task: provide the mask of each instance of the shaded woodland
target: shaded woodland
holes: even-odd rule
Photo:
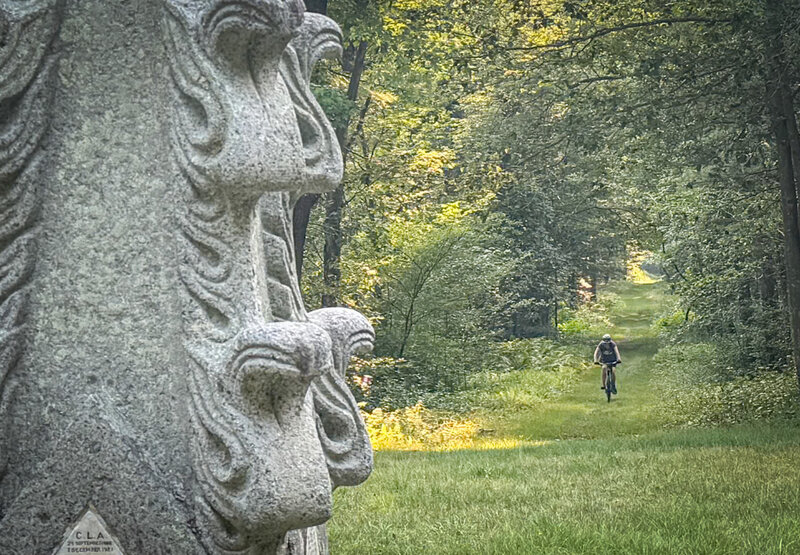
[[[346,160],[345,180],[336,192],[303,198],[295,210],[295,236],[307,305],[356,307],[370,317],[377,330],[376,357],[356,364],[354,381],[370,375],[369,405],[393,407],[412,405],[421,393],[463,390],[474,371],[501,366],[532,337],[556,338],[578,326],[581,307],[590,306],[608,281],[623,278],[632,260],[666,280],[676,302],[663,308],[660,332],[672,342],[713,344],[716,379],[776,372],[797,374],[800,357],[800,234],[797,197],[800,181],[800,136],[796,117],[800,79],[800,6],[797,2],[724,0],[707,2],[448,0],[307,0],[308,9],[327,13],[341,23],[346,44],[342,62],[322,64],[315,74],[315,91],[336,129]]]

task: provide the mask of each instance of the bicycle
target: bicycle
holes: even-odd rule
[[[608,403],[610,402],[612,394],[616,395],[617,393],[616,387],[615,368],[618,364],[622,364],[619,360],[614,362],[598,363],[602,366],[606,366],[607,368],[606,382],[604,390],[606,394]]]

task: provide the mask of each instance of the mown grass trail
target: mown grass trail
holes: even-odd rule
[[[570,392],[543,404],[535,410],[512,414],[497,424],[498,428],[524,440],[579,439],[601,438],[644,433],[660,429],[663,422],[657,407],[659,398],[663,393],[653,370],[652,358],[658,348],[657,340],[651,331],[653,315],[665,300],[661,284],[636,285],[624,283],[615,287],[621,298],[621,306],[614,311],[613,327],[609,330],[619,345],[623,363],[617,370],[618,395],[613,397],[611,403],[606,402],[604,392],[600,390],[600,366],[595,366],[583,374]],[[585,358],[590,361],[599,338],[595,338],[585,345]]]
[[[361,488],[337,490],[335,516],[330,525],[332,551],[336,554],[389,554],[668,553],[800,553],[800,428],[797,424],[753,425],[717,430],[663,430],[658,403],[660,392],[651,361],[658,344],[647,331],[660,294],[657,286],[624,286],[620,291],[624,305],[616,317],[614,335],[621,338],[623,361],[618,398],[608,404],[599,388],[598,369],[583,374],[569,392],[532,410],[496,418],[497,433],[521,438],[519,448],[446,452],[377,452],[375,474]],[[593,347],[586,344],[588,357]]]

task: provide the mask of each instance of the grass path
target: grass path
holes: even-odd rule
[[[540,406],[537,410],[519,413],[499,420],[495,427],[515,437],[531,441],[558,439],[587,439],[640,434],[660,429],[663,423],[658,410],[658,399],[662,393],[653,371],[653,356],[659,347],[650,330],[653,315],[665,300],[661,284],[636,285],[625,283],[614,288],[620,295],[622,305],[614,311],[612,333],[619,345],[623,363],[618,369],[617,381],[619,394],[608,404],[600,387],[600,366],[595,366],[583,375],[570,392]],[[585,347],[585,358],[590,361],[597,341],[593,341]]]
[[[636,286],[619,290],[625,304],[614,319],[624,361],[617,400],[607,404],[599,388],[598,370],[585,373],[568,393],[533,410],[497,418],[498,432],[523,439],[518,448],[445,452],[379,452],[373,477],[358,488],[336,491],[334,517],[329,526],[333,554],[513,554],[546,553],[659,554],[800,553],[800,425],[752,425],[720,430],[663,430],[658,408],[659,389],[653,373],[652,356],[658,346],[647,327],[661,295],[656,286]]]

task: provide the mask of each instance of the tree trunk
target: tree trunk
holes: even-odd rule
[[[322,297],[322,306],[327,307],[337,306],[338,302],[341,274],[340,264],[342,240],[341,220],[345,202],[344,187],[344,181],[335,190],[325,195],[326,203],[325,207],[326,211],[324,230],[323,279],[325,290]],[[348,97],[353,103],[357,99],[362,75],[364,70],[367,45],[367,41],[361,41],[355,53],[348,90]],[[347,142],[349,119],[340,128],[336,129],[337,138],[342,149],[343,158],[346,162],[349,149]]]
[[[784,117],[777,113],[772,116],[779,160],[779,169],[784,238],[784,250],[786,273],[788,305],[790,318],[794,363],[800,385],[800,225],[798,225],[798,200],[795,174],[796,170],[792,157],[789,135],[790,122]]]
[[[341,273],[340,264],[342,237],[341,221],[344,204],[344,187],[341,183],[334,191],[325,194],[326,210],[324,229],[323,278],[325,289],[322,296],[322,307],[329,307],[338,306],[338,293],[341,281]]]
[[[559,328],[558,330],[559,322],[558,300],[556,299],[553,304],[553,333],[557,338],[559,335]]]
[[[788,134],[789,149],[791,153],[791,164],[793,180],[791,184],[787,183],[787,195],[784,200],[782,193],[782,204],[787,204],[786,210],[791,216],[790,225],[794,232],[790,242],[786,242],[787,254],[787,283],[792,333],[793,356],[799,387],[800,385],[800,214],[798,210],[798,200],[800,185],[800,137],[794,110],[792,94],[787,83],[783,82],[782,91],[783,106]],[[789,265],[792,269],[791,278],[789,272]]]
[[[582,303],[582,294],[583,292],[579,284],[579,279],[577,273],[570,273],[567,279],[567,300],[568,306],[572,308],[577,308]]]
[[[790,319],[794,368],[800,385],[800,219],[798,213],[798,179],[797,172],[800,168],[800,138],[795,117],[792,96],[787,79],[788,65],[785,60],[781,34],[779,10],[776,6],[776,1],[769,2],[771,21],[769,32],[769,70],[767,95],[770,100],[770,114],[777,150],[784,237],[784,261],[786,270],[787,296]]]

